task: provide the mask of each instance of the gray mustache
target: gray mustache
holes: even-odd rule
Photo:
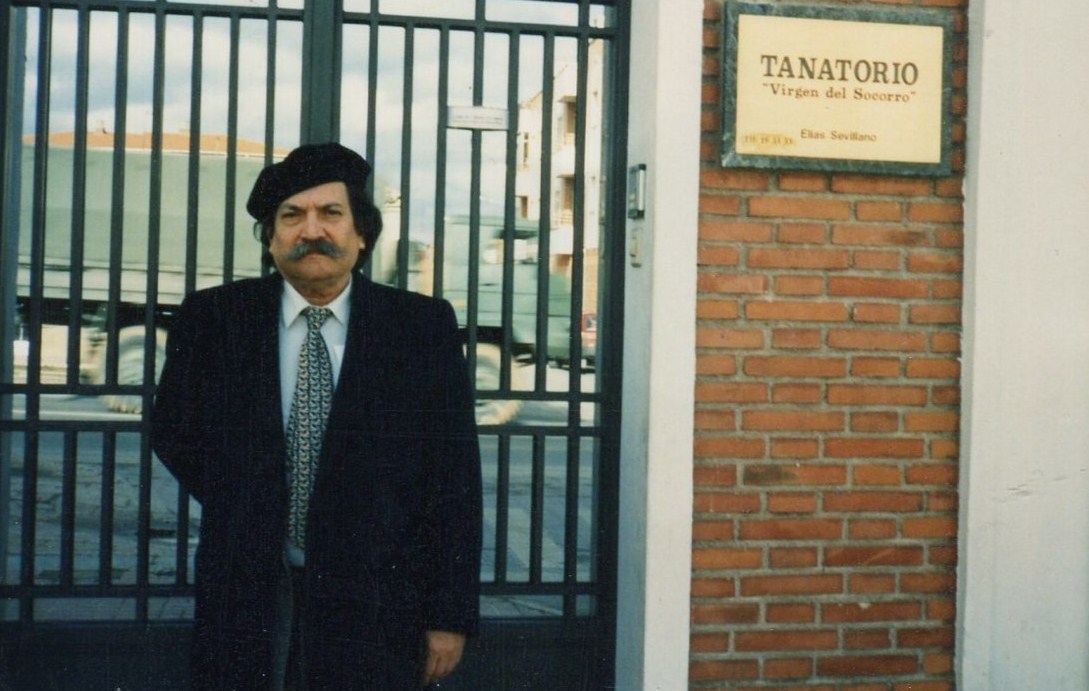
[[[330,241],[323,239],[311,241],[303,241],[296,245],[283,255],[283,258],[289,261],[296,261],[301,259],[312,252],[319,253],[334,259],[340,258],[343,252]]]

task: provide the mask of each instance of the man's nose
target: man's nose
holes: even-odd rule
[[[316,212],[311,211],[306,213],[301,232],[302,237],[306,239],[315,239],[321,237],[324,231],[320,218]]]

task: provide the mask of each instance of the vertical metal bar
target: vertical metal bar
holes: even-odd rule
[[[26,24],[26,8],[14,8],[9,11],[0,11],[0,35],[8,40],[7,50],[0,49],[0,93],[9,107],[0,109],[0,286],[3,296],[0,300],[0,383],[6,384],[14,381],[14,342],[17,336],[18,304],[17,289],[20,230],[19,221],[22,192],[22,143],[25,72]],[[11,465],[13,454],[13,434],[7,432],[0,434],[0,515],[10,521]],[[8,530],[0,530],[0,584],[6,583],[9,539]],[[13,397],[4,394],[0,399],[0,420],[10,420],[13,415]]]
[[[399,240],[397,248],[397,287],[404,289],[408,288],[408,279],[411,269],[410,258],[409,234],[412,198],[411,191],[412,155],[412,112],[414,77],[414,67],[415,26],[410,23],[404,27],[405,36],[404,41],[402,103],[402,122],[401,126],[402,140],[400,182],[401,207],[400,214]]]
[[[510,437],[506,434],[502,434],[498,437],[497,460],[496,521],[495,523],[496,537],[495,543],[496,547],[494,581],[498,584],[505,584],[507,580],[508,567],[507,563],[509,546],[509,518],[510,488]]]
[[[515,31],[508,37],[508,61],[507,94],[508,127],[506,131],[506,163],[503,241],[502,295],[501,308],[502,338],[500,380],[500,390],[512,390],[513,309],[515,286],[514,280],[515,228],[515,198],[517,166],[517,131],[519,78],[520,33]],[[543,346],[547,349],[547,344],[537,343],[538,350]]]
[[[100,483],[101,508],[99,530],[99,584],[103,586],[112,586],[113,568],[113,550],[116,470],[116,432],[112,431],[103,432],[101,485]]]
[[[545,344],[545,349],[536,353],[535,389],[539,391],[546,389],[548,336],[551,311],[551,265],[552,183],[553,115],[556,35],[546,33],[543,37],[542,84],[541,147],[540,204],[537,280],[537,312],[538,318],[536,339],[538,344]]]
[[[379,53],[379,44],[381,31],[378,19],[378,14],[376,10],[370,15],[368,54],[368,89],[366,133],[366,160],[373,162],[376,148],[377,132],[377,89],[379,81],[378,71]],[[374,185],[374,176],[371,176],[369,183],[373,195]]]
[[[473,129],[471,134],[470,192],[467,285],[466,329],[467,336],[466,343],[469,371],[475,374],[477,365],[477,357],[480,259],[480,232],[481,212],[480,208],[482,151],[482,134],[480,130]],[[485,44],[485,32],[479,20],[484,17],[485,0],[477,0],[477,12],[478,22],[474,30],[473,93],[473,106],[480,106],[483,102],[483,79]]]
[[[275,107],[277,64],[276,60],[278,40],[278,21],[271,10],[276,0],[271,1],[269,14],[266,19],[268,35],[266,61],[266,93],[265,134],[264,138],[265,150],[264,159],[266,165],[271,163],[275,139]]]
[[[530,542],[529,563],[529,582],[534,585],[539,585],[542,581],[544,525],[545,450],[544,437],[539,434],[535,434],[532,439],[531,474]]]
[[[202,129],[201,105],[203,94],[203,49],[204,17],[202,12],[198,10],[193,15],[193,40],[191,54],[189,136],[186,234],[185,247],[186,254],[184,282],[184,294],[187,295],[196,289],[199,242],[198,236],[200,199],[200,176]]]
[[[343,21],[342,3],[337,0],[308,0],[303,7],[303,64],[301,140],[304,144],[337,140],[339,134],[339,90],[342,59],[341,32]],[[330,83],[337,88],[327,88]]]
[[[584,1],[580,7],[580,32],[577,49],[577,63],[574,190],[572,221],[571,300],[570,344],[571,364],[569,371],[569,418],[571,428],[577,428],[580,416],[579,395],[581,391],[581,365],[581,339],[582,309],[583,304],[586,218],[585,200],[586,170],[587,161],[586,144],[588,102],[589,36],[586,30],[588,23],[588,4]]]
[[[437,171],[435,187],[435,210],[433,248],[433,280],[432,293],[435,297],[442,298],[444,290],[446,180],[441,171],[446,171],[448,110],[450,33],[449,28],[445,26],[440,29],[438,90],[437,100],[438,108],[437,129],[436,133]]]
[[[143,405],[145,421],[150,414],[152,384],[155,378],[156,321],[158,301],[159,263],[161,224],[159,211],[161,207],[163,154],[162,149],[165,90],[166,14],[161,6],[155,13],[155,35],[152,95],[153,109],[152,122],[151,163],[149,191],[149,227],[147,269],[147,300],[144,317],[145,335]],[[143,433],[141,437],[138,510],[136,620],[145,623],[148,618],[150,540],[151,452],[149,435]]]
[[[564,618],[572,618],[576,616],[578,573],[577,568],[578,538],[579,481],[581,460],[580,449],[580,438],[577,433],[569,432],[567,440],[564,521]]]
[[[127,148],[128,61],[130,17],[128,10],[122,9],[118,11],[117,54],[114,107],[114,134],[112,146],[112,177],[109,262],[109,283],[105,324],[106,384],[116,385],[118,378],[119,337],[119,307],[121,300],[125,199],[126,152]]]
[[[61,483],[60,538],[59,585],[63,587],[71,587],[74,583],[74,549],[76,486],[76,461],[78,453],[78,443],[77,432],[68,429],[64,435]]]
[[[606,66],[603,110],[606,115],[604,137],[606,155],[603,163],[611,181],[606,192],[606,219],[600,244],[602,261],[598,281],[603,293],[599,298],[598,342],[595,366],[602,398],[599,416],[601,428],[598,469],[595,486],[598,493],[597,510],[594,519],[598,542],[596,579],[598,583],[598,610],[607,628],[601,639],[603,655],[615,660],[617,596],[617,584],[621,408],[623,359],[620,336],[623,332],[626,255],[625,250],[626,230],[624,225],[625,181],[628,137],[627,128],[630,39],[630,3],[616,3],[616,37],[611,43]],[[612,681],[613,672],[610,668],[606,673],[606,682]]]
[[[230,30],[227,141],[224,201],[225,218],[223,252],[223,270],[222,277],[225,284],[233,279],[236,214],[235,209],[237,174],[238,103],[240,22],[237,12],[230,15]]]
[[[24,440],[23,503],[20,554],[20,583],[24,588],[20,602],[19,620],[27,625],[34,619],[34,576],[36,561],[36,525],[37,483],[39,462],[41,374],[41,346],[45,246],[45,201],[47,185],[50,91],[52,56],[53,10],[45,9],[40,12],[38,41],[37,104],[35,117],[34,180],[31,234],[30,298],[28,312],[29,336],[31,343],[28,358],[26,412],[27,429]]]
[[[66,360],[66,382],[69,387],[79,383],[83,280],[87,147],[87,127],[89,64],[90,13],[86,7],[80,7],[77,16],[75,123],[73,153],[70,258],[69,272],[70,276]]]

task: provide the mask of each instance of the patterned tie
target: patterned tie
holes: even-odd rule
[[[326,308],[307,307],[303,312],[307,320],[308,332],[300,352],[297,382],[289,416],[287,431],[290,497],[289,512],[289,538],[300,548],[305,549],[306,516],[309,497],[317,467],[334,388],[330,358],[320,329],[332,312]]]

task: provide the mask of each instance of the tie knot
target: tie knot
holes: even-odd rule
[[[308,307],[304,309],[304,315],[307,321],[308,329],[311,333],[319,331],[326,321],[332,314],[330,309],[322,307]]]

